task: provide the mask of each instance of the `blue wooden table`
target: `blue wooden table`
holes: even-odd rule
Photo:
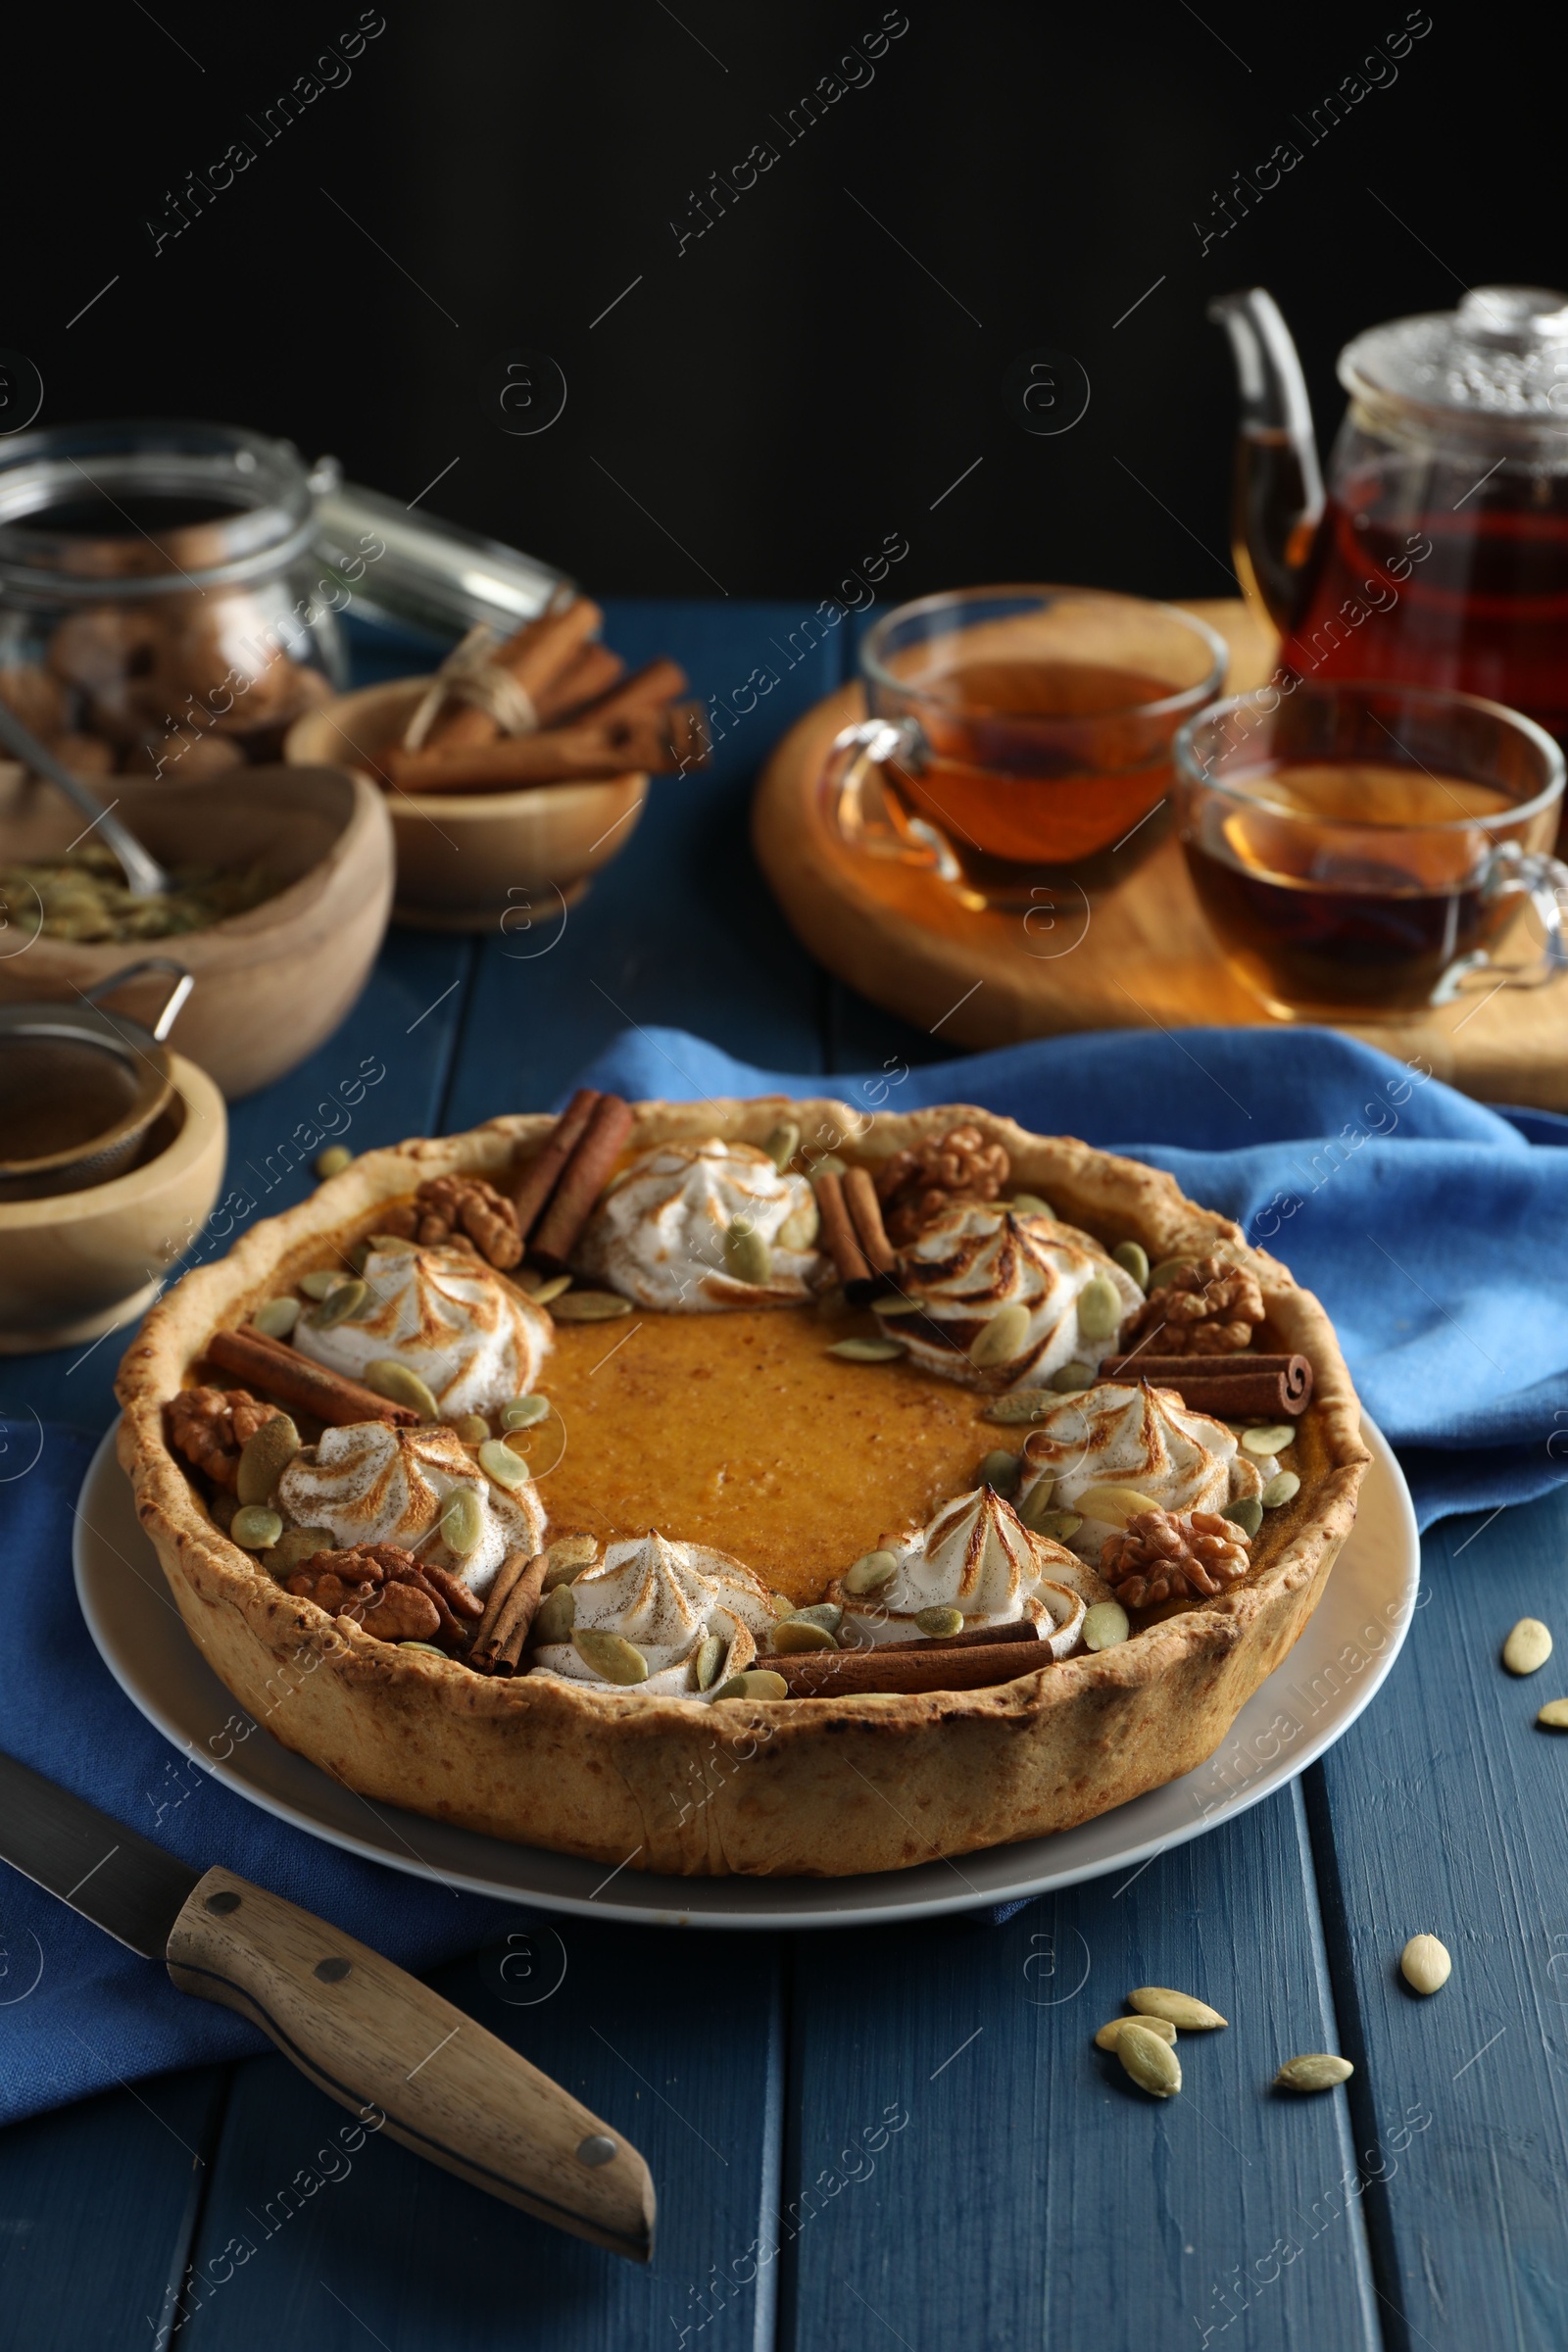
[[[411,2352],[511,2346],[830,2352],[845,2346],[1163,2352],[1185,2346],[1466,2352],[1568,2345],[1568,1749],[1532,1729],[1533,1703],[1495,1666],[1499,1638],[1519,1614],[1554,1615],[1568,1507],[1554,1498],[1494,1519],[1446,1522],[1427,1543],[1422,1604],[1386,1690],[1341,1743],[1291,1788],[1137,1872],[1034,1903],[1002,1927],[977,1918],[861,1933],[710,1936],[559,1922],[565,1979],[550,1998],[514,2006],[493,1949],[441,1974],[440,1988],[626,2130],[647,2153],[662,2197],[659,2250],[645,2272],[564,2239],[375,2139],[174,2331],[187,2352]],[[293,1127],[366,1056],[386,1066],[346,1138],[355,1150],[545,1103],[626,1023],[678,1023],[769,1065],[831,1074],[941,1050],[844,991],[805,957],[767,897],[747,846],[750,781],[778,732],[843,677],[849,644],[831,638],[786,668],[794,606],[612,604],[607,634],[632,662],[673,651],[704,693],[724,695],[763,664],[779,681],[723,739],[710,776],[659,787],[633,845],[565,922],[542,905],[530,930],[473,940],[396,932],[344,1029],[291,1078],[233,1109],[232,1168],[262,1172]],[[275,2056],[142,2082],[0,2133],[0,2345],[89,2352],[166,2342],[189,2264],[208,2276],[341,2117]],[[1198,1988],[1233,2021],[1229,2032],[1184,2045],[1188,2088],[1166,2105],[1148,2101],[1090,2041],[1139,1983]],[[104,1427],[119,1339],[90,1353],[6,1364],[0,1403]],[[1348,2090],[1295,2101],[1268,2088],[1283,2054],[1339,2048],[1357,2068]],[[1425,2003],[1402,1987],[1396,1955],[1415,1931],[1438,1932],[1455,1958],[1450,1986]],[[269,1209],[301,1196],[304,1172],[274,1182]],[[560,1962],[541,1930],[538,1983]]]

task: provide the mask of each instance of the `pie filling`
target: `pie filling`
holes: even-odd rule
[[[288,1592],[382,1641],[435,1653],[476,1674],[549,1674],[582,1687],[706,1700],[988,1688],[1128,1638],[1154,1617],[1212,1598],[1254,1571],[1265,1519],[1290,1527],[1312,1454],[1309,1366],[1259,1347],[1263,1300],[1250,1269],[1216,1256],[1151,1265],[1134,1236],[1108,1249],[1010,1184],[1005,1152],[961,1123],[871,1170],[801,1152],[799,1130],[784,1122],[764,1147],[709,1137],[626,1152],[627,1106],[584,1092],[506,1188],[450,1174],[377,1209],[371,1229],[208,1345],[209,1380],[169,1401],[169,1434],[217,1523]]]

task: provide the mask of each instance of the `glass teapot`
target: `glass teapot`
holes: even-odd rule
[[[1326,492],[1318,466],[1306,385],[1285,320],[1267,291],[1256,288],[1216,299],[1208,316],[1227,329],[1240,378],[1241,408],[1232,536],[1238,575],[1281,629],[1284,659],[1300,676],[1370,678],[1463,690],[1521,710],[1568,746],[1568,296],[1549,290],[1495,285],[1468,291],[1455,312],[1403,318],[1363,331],[1341,352],[1337,369],[1350,401],[1330,460]]]

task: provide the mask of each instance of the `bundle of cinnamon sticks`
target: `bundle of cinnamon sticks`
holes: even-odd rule
[[[628,675],[620,659],[596,638],[604,615],[591,600],[568,593],[500,645],[490,643],[490,632],[476,632],[453,655],[411,720],[402,742],[381,752],[377,762],[384,782],[408,793],[501,791],[614,776],[633,771],[674,772],[701,765],[710,750],[703,703],[687,696],[687,679],[675,662],[661,658]]]
[[[533,1158],[524,1166],[514,1189],[513,1201],[527,1259],[550,1275],[563,1272],[634,1125],[634,1113],[619,1095],[579,1088]]]
[[[1297,1417],[1306,1410],[1313,1392],[1313,1370],[1309,1358],[1298,1353],[1267,1353],[1246,1349],[1220,1354],[1164,1356],[1143,1351],[1107,1356],[1099,1367],[1102,1378],[1128,1381],[1148,1381],[1152,1386],[1179,1391],[1188,1409],[1225,1419]]]

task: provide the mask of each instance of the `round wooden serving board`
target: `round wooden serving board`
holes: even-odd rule
[[[1039,1036],[1102,1028],[1274,1024],[1221,960],[1200,911],[1179,846],[1169,839],[1110,897],[1047,924],[1039,916],[969,911],[937,878],[847,848],[825,821],[816,787],[836,732],[865,715],[862,689],[852,683],[817,705],[779,742],[760,779],[753,818],[757,856],[794,929],[820,963],[871,1000],[957,1047],[989,1048]],[[1346,1026],[1350,1033],[1403,1059],[1421,1056],[1437,1075],[1472,1097],[1568,1111],[1568,980],[1535,990],[1478,990],[1440,1011],[1396,1023]],[[1277,642],[1239,600],[1194,602],[1186,606],[1226,636],[1232,655],[1227,691],[1246,691],[1268,677]],[[1523,960],[1528,951],[1522,926],[1509,952]]]

